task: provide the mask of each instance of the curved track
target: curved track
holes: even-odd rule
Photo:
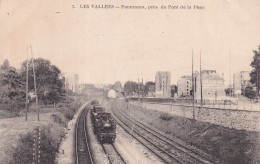
[[[184,159],[185,164],[188,161],[192,163],[218,163],[219,161],[213,157],[206,153],[187,145],[183,145],[183,144],[176,141],[162,133],[159,132],[149,127],[137,120],[132,118],[126,114],[119,111],[117,111],[118,114],[124,117],[128,122],[129,123],[133,125],[142,131],[152,136],[152,138],[160,140],[161,144],[167,145],[166,148],[175,149],[175,153],[179,156],[181,160]]]
[[[204,153],[204,152],[199,151],[199,152],[195,151],[193,148],[185,146],[175,141],[163,134],[158,132],[151,128],[136,120],[131,118],[127,115],[121,112],[113,110],[114,115],[125,125],[123,126],[128,126],[128,129],[132,127],[132,131],[133,131],[141,136],[143,136],[148,140],[158,147],[160,147],[161,152],[158,153],[166,154],[175,160],[175,162],[180,163],[218,163],[218,161],[209,155]]]
[[[89,145],[89,141],[87,133],[86,124],[86,119],[87,119],[86,115],[89,109],[85,108],[81,113],[77,121],[76,128],[75,144],[76,146],[75,150],[76,152],[76,163],[79,164],[84,164],[88,163],[89,164],[93,164],[93,160],[91,154],[90,148]]]
[[[115,116],[114,118],[120,127],[121,127],[140,143],[144,146],[150,151],[156,155],[162,162],[167,163],[183,163],[183,162],[179,160],[170,154],[168,153],[148,139],[144,136],[138,133],[134,130],[129,127],[126,123],[113,113],[111,113]]]
[[[117,163],[124,164],[122,163],[126,164],[126,163],[120,154],[115,147],[114,144],[101,144],[104,151],[108,158],[110,163],[112,164],[113,163]]]

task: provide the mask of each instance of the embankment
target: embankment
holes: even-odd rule
[[[55,155],[58,150],[62,138],[63,138],[66,131],[68,121],[72,119],[74,115],[82,104],[85,102],[81,100],[76,100],[72,102],[66,107],[46,108],[40,108],[40,121],[37,121],[37,116],[35,112],[31,111],[28,115],[28,121],[25,121],[25,117],[19,117],[4,119],[0,119],[0,135],[2,136],[0,139],[0,163],[32,163],[33,159],[33,152],[34,136],[35,134],[34,129],[38,126],[41,130],[41,146],[40,144],[41,157],[40,158],[42,163],[54,163]]]
[[[159,107],[155,110],[156,109],[151,109],[147,106],[143,107],[131,104],[130,102],[127,106],[127,103],[123,100],[110,101],[110,103],[112,108],[117,108],[122,111],[126,113],[132,117],[141,121],[151,127],[166,134],[179,139],[200,149],[210,154],[219,159],[219,163],[260,163],[260,147],[259,132],[234,129],[206,122],[191,119],[187,117],[187,112],[185,115],[186,117],[181,117],[165,111],[159,109]],[[205,117],[207,116],[207,112],[205,112]],[[200,110],[201,114],[204,112]]]

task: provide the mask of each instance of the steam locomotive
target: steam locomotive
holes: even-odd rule
[[[97,103],[93,103],[92,107],[91,108],[91,118],[94,129],[94,133],[95,133],[97,137],[100,142],[104,142],[113,143],[116,137],[116,123],[110,113],[106,112],[105,113],[105,108],[104,108],[100,105]]]

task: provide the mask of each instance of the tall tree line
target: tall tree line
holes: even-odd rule
[[[253,87],[249,86],[245,88],[245,96],[251,99],[259,96],[260,78],[260,44],[258,47],[258,50],[253,50],[254,55],[253,58],[253,59],[250,65],[253,68],[250,74],[250,81],[253,85],[254,87],[255,85],[255,90]]]
[[[8,60],[5,60],[1,66],[0,73],[0,104],[2,107],[1,109],[12,111],[18,111],[25,107],[25,102],[26,94],[25,96],[26,80],[26,71],[27,59],[22,63],[21,67],[18,71],[13,67],[10,66]],[[64,99],[65,94],[64,83],[64,78],[61,76],[61,72],[57,66],[52,65],[50,61],[40,58],[34,59],[36,81],[37,83],[37,94],[40,101],[45,104],[50,104],[57,103]],[[32,65],[32,61],[30,59],[28,68],[29,72],[28,77],[28,81],[29,91],[34,92],[34,85]]]

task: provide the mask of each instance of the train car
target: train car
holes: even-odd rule
[[[93,124],[96,117],[97,113],[102,112],[104,112],[104,108],[102,106],[98,105],[93,105],[93,108],[91,108],[91,120]]]
[[[99,101],[97,100],[92,100],[90,104],[90,110],[92,111],[93,110],[95,105],[99,105]]]
[[[97,100],[92,100],[91,103],[91,105],[98,105],[99,103],[99,101]]]
[[[97,137],[100,142],[104,142],[113,143],[116,137],[116,123],[114,119],[112,117],[110,113],[104,112],[98,112],[94,121],[94,131],[97,136]]]

